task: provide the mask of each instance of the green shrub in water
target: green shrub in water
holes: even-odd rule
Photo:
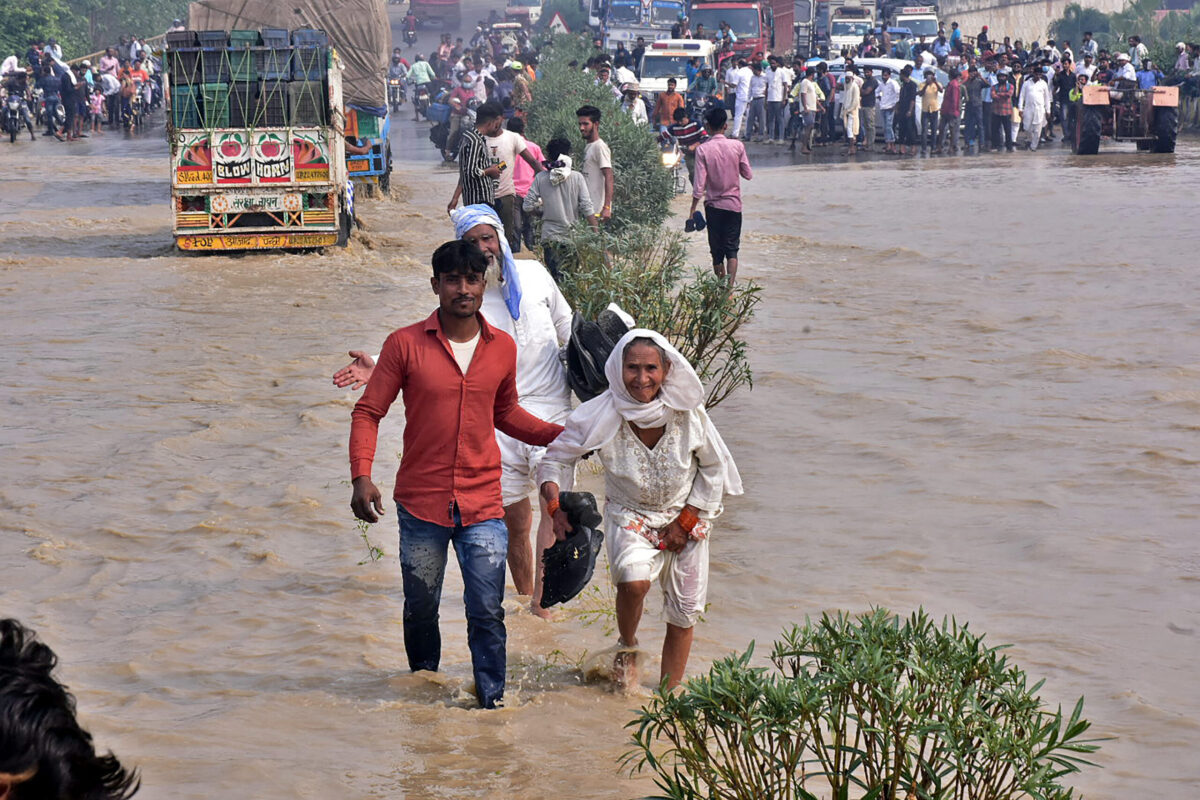
[[[624,757],[631,771],[649,770],[669,800],[752,800],[771,799],[956,800],[1069,800],[1076,795],[1059,780],[1092,763],[1079,756],[1098,750],[1097,739],[1081,739],[1091,724],[1081,717],[1082,697],[1069,715],[1048,709],[1037,695],[1043,682],[1033,683],[996,648],[951,619],[936,625],[922,609],[903,620],[880,608],[855,617],[839,613],[789,629],[773,646],[771,668],[750,666],[753,645],[744,653],[717,661],[708,674],[689,680],[674,694],[661,688],[630,724],[636,748]]]

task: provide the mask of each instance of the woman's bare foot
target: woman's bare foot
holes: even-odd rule
[[[553,619],[554,615],[551,609],[542,608],[538,600],[532,600],[530,606],[530,610],[533,615],[542,619],[549,620]]]

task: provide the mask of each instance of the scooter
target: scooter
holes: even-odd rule
[[[403,78],[388,78],[388,91],[389,103],[394,114],[397,113],[407,98],[406,87]]]

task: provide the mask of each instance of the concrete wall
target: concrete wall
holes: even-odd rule
[[[1000,42],[1004,36],[1020,39],[1027,45],[1033,41],[1046,42],[1048,25],[1055,19],[1062,16],[1064,8],[1071,0],[1018,0],[1014,2],[999,2],[995,0],[943,0],[939,5],[939,16],[949,31],[950,23],[956,21],[965,35],[976,35],[984,25],[989,26],[989,37]],[[1126,4],[1125,0],[1085,0],[1085,5],[1107,13],[1121,10]]]

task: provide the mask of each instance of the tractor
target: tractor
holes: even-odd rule
[[[1146,150],[1158,153],[1174,153],[1179,122],[1179,86],[1157,86],[1150,89],[1116,88],[1098,84],[1083,85],[1075,110],[1075,130],[1072,150],[1079,155],[1093,155],[1098,152],[1102,135],[1109,137],[1114,141],[1134,141],[1139,150]]]

